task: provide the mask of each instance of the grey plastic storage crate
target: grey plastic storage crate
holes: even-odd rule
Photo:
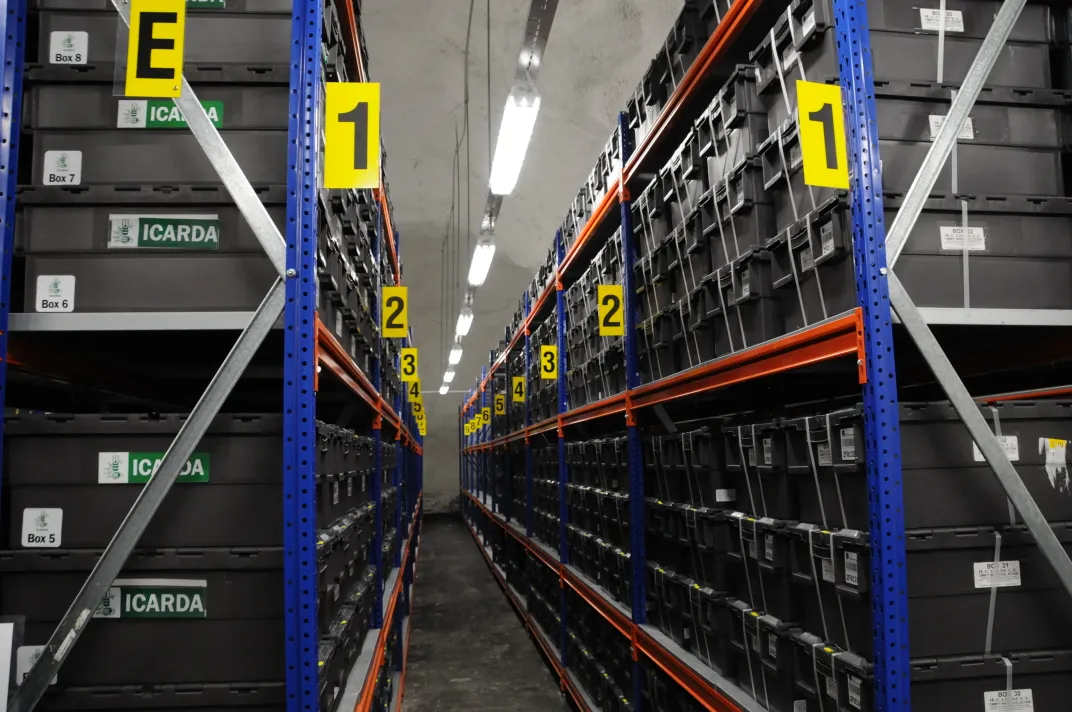
[[[1005,493],[951,406],[944,402],[919,404],[902,403],[899,411],[906,529],[1008,525],[1011,510]],[[828,527],[867,530],[869,521],[862,408],[858,407],[810,417],[805,425],[799,418],[784,421],[788,472],[799,478],[798,489],[802,502],[801,520],[814,519],[818,511],[815,478],[826,510]],[[1072,521],[1072,483],[1058,453],[1063,453],[1063,442],[1072,438],[1072,403],[1063,401],[1022,401],[978,408],[993,430],[1001,434],[1007,454],[1047,521]],[[839,486],[846,518],[833,515],[840,511],[838,490]],[[813,505],[803,499],[810,495]]]
[[[282,549],[221,549],[137,549],[100,603],[80,641],[69,656],[51,689],[62,694],[71,688],[117,686],[252,683],[270,683],[283,679],[283,650],[276,642],[283,634]],[[62,557],[48,552],[12,551],[0,559],[0,604],[5,615],[25,616],[24,646],[44,645],[100,556],[100,549],[88,551],[64,550]],[[17,668],[25,668],[34,650],[16,651]],[[145,654],[148,650],[167,650],[167,656]],[[137,707],[129,701],[122,707]]]
[[[58,185],[66,187],[99,184],[214,184],[219,182],[219,175],[190,131],[149,132],[143,131],[99,130],[81,131],[69,130],[35,130],[33,140],[32,183],[36,185]],[[250,183],[284,185],[286,181],[287,159],[287,134],[283,131],[263,131],[237,130],[220,133]]]
[[[26,128],[44,130],[104,130],[113,129],[154,131],[173,130],[189,132],[174,101],[167,99],[152,100],[115,97],[112,86],[105,84],[38,84],[28,88],[25,97],[23,121]],[[198,85],[193,88],[215,125],[222,130],[288,130],[289,94],[287,87],[252,85]]]
[[[222,64],[265,65],[289,64],[292,23],[290,15],[292,5],[284,0],[247,0],[220,11],[190,13],[186,21],[185,58],[186,65]],[[85,2],[39,0],[37,49],[36,62],[45,65],[56,65],[84,69],[101,65],[115,65],[117,57],[120,18],[111,3],[100,0]],[[31,53],[27,61],[36,61]],[[79,75],[71,72],[73,81]]]
[[[6,420],[6,467],[4,504],[8,522],[6,547],[50,550],[106,546],[140,493],[142,486],[178,432],[184,416],[19,415]],[[279,511],[282,493],[280,487],[281,417],[277,415],[221,415],[214,421],[139,543],[147,547],[272,547],[283,540],[280,518],[249,514]]]

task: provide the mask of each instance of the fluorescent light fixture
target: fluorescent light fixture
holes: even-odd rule
[[[462,357],[463,352],[460,338],[456,337],[453,347],[449,353],[448,360],[449,365],[453,366],[459,364]]]
[[[452,382],[455,376],[455,372],[453,368],[448,368],[444,375],[443,379],[444,383],[448,384]]]
[[[507,99],[502,120],[499,130],[489,183],[490,191],[496,195],[510,195],[515,188],[528,148],[540,105],[540,97],[534,86],[516,85],[511,91]]]
[[[492,240],[492,236],[490,235],[482,235],[478,240],[468,275],[468,282],[470,286],[478,287],[482,285],[486,279],[495,253],[495,246]]]
[[[472,294],[467,292],[463,304],[456,326],[456,336],[463,337],[467,335],[471,327],[474,318],[474,314],[472,308]]]
[[[439,390],[439,394],[442,395],[446,395],[449,391],[449,387],[447,384],[443,384]]]

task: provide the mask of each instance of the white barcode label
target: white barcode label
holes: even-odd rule
[[[1014,435],[1009,435],[998,438],[1006,455],[1011,462],[1019,461],[1018,438]],[[972,440],[973,457],[976,462],[983,462],[986,461],[977,445]]]
[[[772,465],[773,453],[772,455],[773,445],[773,439],[769,437],[762,439],[763,455],[763,460],[765,465]]]
[[[862,709],[861,680],[851,675],[847,675],[847,681],[848,701],[850,705],[858,709]]]
[[[782,63],[783,71],[787,72],[793,69],[798,57],[798,53],[794,47],[788,47],[782,57]]]
[[[756,466],[757,462],[756,459],[755,448],[748,448],[748,455],[747,457],[749,466]]]
[[[969,116],[962,127],[958,135],[958,141],[973,141],[975,138],[973,119]],[[936,138],[946,119],[944,115],[933,115],[929,115],[930,138],[932,141]]]
[[[802,27],[803,31],[805,35],[815,29],[816,25],[815,13],[813,11],[808,13],[804,19]]]
[[[777,635],[773,633],[768,633],[768,651],[769,657],[776,660],[778,656],[777,652],[778,640]]]
[[[751,642],[751,646],[754,651],[761,654],[760,641],[758,635],[749,635]]]
[[[1020,561],[1016,560],[1000,561],[975,562],[974,567],[974,578],[975,588],[1008,587],[1017,587],[1021,585]]]
[[[833,583],[836,582],[833,561],[830,559],[821,559],[821,571],[823,580]]]
[[[765,534],[765,559],[773,563],[775,559],[774,544],[774,538],[772,534]]]
[[[332,483],[332,501],[333,505],[337,505],[339,503],[339,499],[340,491],[339,484],[337,481]]]
[[[832,465],[832,457],[830,445],[826,443],[820,443],[817,445],[818,457],[818,465],[821,466],[828,467]]]
[[[821,247],[821,254],[824,256],[833,252],[834,250],[834,244],[833,227],[832,223],[827,223],[820,229]]]
[[[759,560],[758,559],[757,545],[754,540],[748,542],[748,554],[751,558]]]
[[[806,700],[795,700],[793,703],[793,712],[808,712]]]
[[[939,226],[941,246],[941,250],[958,251],[986,251],[986,233],[985,228],[978,226],[950,226]]]
[[[741,298],[746,298],[750,297],[750,274],[747,270],[742,274],[741,281],[742,285],[741,290]]]
[[[347,479],[347,497],[349,498],[353,496],[353,478],[351,477]]]
[[[810,245],[801,251],[800,263],[802,272],[806,272],[812,270],[814,267],[814,262]]]
[[[826,693],[830,697],[836,701],[838,698],[838,694],[837,685],[834,679],[831,677],[824,676]]]
[[[845,581],[847,585],[858,586],[858,554],[846,551],[844,556],[845,570]]]
[[[343,315],[341,310],[335,312],[335,331],[337,336],[342,337],[343,335]]]
[[[1033,697],[1031,688],[984,692],[985,712],[1033,712]]]
[[[941,18],[941,13],[940,8],[920,8],[920,15],[921,29],[936,32],[940,30]],[[964,32],[964,28],[963,15],[961,11],[953,10],[946,10],[945,15],[945,31],[960,33]]]
[[[730,502],[734,502],[736,498],[734,489],[716,489],[716,502],[721,503]]]
[[[841,459],[847,461],[855,461],[857,456],[855,445],[855,428],[843,428],[840,432]]]

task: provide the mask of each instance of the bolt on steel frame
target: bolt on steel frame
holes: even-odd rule
[[[315,464],[309,454],[315,452],[316,312],[316,208],[320,177],[320,31],[324,0],[293,0],[288,145],[288,231],[284,239],[184,76],[181,95],[174,102],[279,275],[161,460],[70,607],[8,705],[9,712],[31,712],[90,621],[93,611],[119,572],[191,454],[279,317],[284,316],[284,557],[287,712],[318,708],[318,661],[317,582],[315,519],[307,514],[315,509]],[[0,305],[0,345],[7,353],[19,133],[28,0],[5,0],[3,58],[4,76],[0,155],[4,182],[2,195],[3,247]],[[373,479],[376,525],[374,545],[378,582],[373,627],[382,626],[381,481],[381,409],[378,403],[374,431],[377,474]],[[416,475],[417,497],[422,490],[423,455],[404,451],[391,474],[397,488],[405,471]],[[130,0],[110,0],[124,24],[130,25]],[[373,252],[377,261],[385,227],[381,210]],[[378,394],[382,389],[379,358],[373,360],[373,383]],[[399,413],[398,432],[412,423],[395,399],[395,413]],[[402,528],[404,503],[397,504],[394,520],[401,538]],[[0,361],[0,394],[5,393],[7,360]],[[401,564],[401,544],[393,565]],[[408,591],[402,609],[408,610]]]
[[[925,360],[1064,587],[1072,594],[1072,562],[1058,541],[927,324],[892,269],[1018,17],[1027,0],[1004,0],[894,221],[886,232],[871,49],[866,0],[834,0],[840,79],[844,97],[851,180],[850,191],[857,297],[862,313],[865,431],[868,469],[874,634],[875,712],[906,712],[911,709],[905,538],[892,315],[894,311]],[[632,615],[634,624],[643,625],[645,596],[643,517],[643,466],[630,392],[640,386],[636,346],[636,295],[633,283],[633,235],[625,175],[619,179],[624,281],[627,303],[625,345],[627,389],[625,398],[632,523],[630,528],[633,566]],[[563,492],[567,476],[563,447],[562,416],[568,412],[562,379],[565,367],[561,272],[556,272],[560,382],[558,418],[561,531],[565,530],[567,513]],[[525,398],[526,536],[533,537],[531,451],[527,429],[532,426],[529,399]],[[530,361],[529,318],[533,305],[524,295],[524,351],[527,377]],[[634,152],[620,117],[623,167]],[[558,268],[564,260],[560,234],[555,239]],[[568,554],[562,533],[560,564],[568,565]],[[463,468],[470,455],[462,453]]]

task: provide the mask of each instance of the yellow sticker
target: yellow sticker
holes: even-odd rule
[[[379,187],[381,175],[380,105],[381,93],[379,83],[328,83],[326,87],[325,118],[324,187],[328,189],[370,189]]]
[[[557,346],[553,345],[541,345],[540,366],[541,379],[546,380],[556,380],[558,376],[558,359]]]
[[[524,403],[525,399],[525,377],[521,376],[515,376],[512,380],[512,402]]]
[[[186,0],[131,0],[129,36],[127,52],[127,65],[124,95],[129,97],[150,98],[172,98],[181,96],[186,14]]]
[[[381,327],[383,336],[389,338],[405,338],[408,334],[408,288],[404,286],[386,286],[382,288],[381,311]]]
[[[597,289],[598,305],[598,332],[600,336],[607,337],[624,336],[625,332],[624,290],[621,285],[599,285]]]
[[[491,418],[491,409],[488,407],[484,407],[481,413],[482,427],[486,426],[490,424]]]
[[[410,382],[418,380],[418,350],[414,347],[402,349],[400,361],[401,369],[401,380],[404,382]]]
[[[505,394],[496,394],[495,397],[495,415],[504,415],[506,410],[505,405]]]
[[[849,177],[842,91],[840,85],[835,85],[798,80],[796,84],[798,100],[798,124],[805,185],[849,190]]]

